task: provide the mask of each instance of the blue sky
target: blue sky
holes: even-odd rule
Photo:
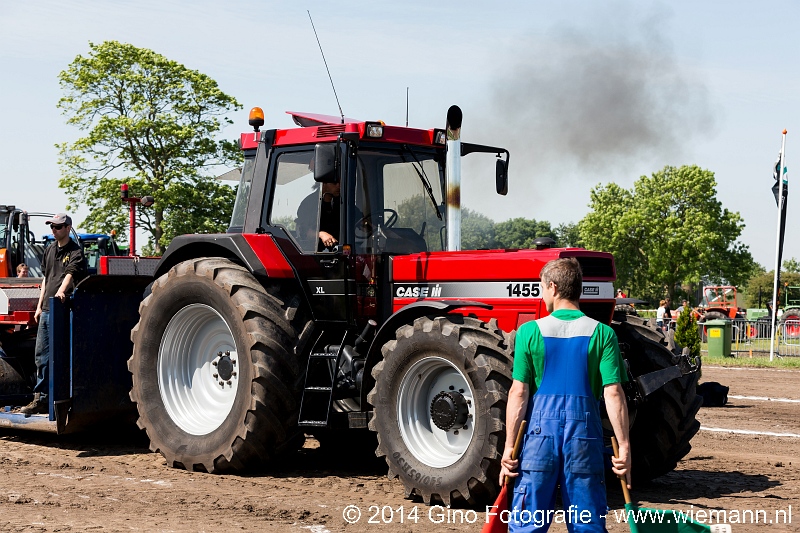
[[[787,164],[790,168],[800,142],[799,76],[796,68],[800,37],[792,22],[800,20],[800,4],[789,2],[579,2],[575,1],[463,2],[389,2],[153,1],[60,1],[16,2],[0,1],[0,150],[2,189],[1,201],[35,211],[63,211],[67,200],[57,185],[59,171],[54,143],[75,140],[81,132],[66,124],[56,105],[61,93],[56,75],[92,43],[112,39],[147,47],[216,79],[223,91],[236,97],[245,108],[229,116],[236,123],[223,132],[232,139],[247,128],[247,109],[257,105],[265,110],[267,127],[292,127],[287,110],[334,114],[338,111],[305,9],[311,10],[346,116],[403,125],[406,87],[410,90],[410,125],[423,128],[443,127],[447,108],[455,102],[464,110],[463,140],[508,147],[511,152],[509,196],[494,196],[492,174],[479,166],[465,166],[462,203],[499,221],[516,216],[573,223],[585,216],[591,186],[612,181],[629,188],[638,177],[669,165],[695,164],[716,172],[719,199],[727,209],[740,212],[747,226],[742,238],[761,265],[773,267],[777,210],[771,192],[771,167],[779,150],[781,129],[787,128]],[[800,241],[792,231],[800,228],[799,192],[790,198],[784,258],[800,257]]]

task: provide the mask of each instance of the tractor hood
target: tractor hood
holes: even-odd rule
[[[564,257],[575,257],[582,266],[584,281],[600,281],[613,282],[616,278],[614,263],[612,254],[603,252],[595,252],[577,248],[568,248],[564,249],[551,248],[540,250],[485,250],[450,252],[434,252],[392,257],[392,282],[494,281],[538,281],[541,269],[549,261]]]

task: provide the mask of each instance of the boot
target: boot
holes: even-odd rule
[[[33,414],[44,414],[48,413],[48,405],[46,399],[42,398],[40,393],[35,393],[33,401],[19,409],[19,413],[28,415]]]

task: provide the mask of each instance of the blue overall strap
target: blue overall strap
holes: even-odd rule
[[[588,348],[590,340],[599,322],[585,316],[573,320],[567,321],[556,318],[551,315],[537,321],[540,330],[545,344],[545,367],[541,385],[535,395],[563,395],[593,397],[588,375]]]

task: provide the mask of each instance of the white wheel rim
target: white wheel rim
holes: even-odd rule
[[[216,310],[204,304],[191,304],[178,311],[168,323],[159,348],[157,373],[160,394],[167,413],[175,424],[187,433],[194,435],[205,435],[219,428],[231,411],[235,400],[238,383],[238,357],[233,336],[226,322]],[[227,380],[220,379],[215,363],[220,360],[219,352],[225,354],[229,351],[231,361],[237,361],[234,374]]]
[[[399,388],[397,408],[398,423],[404,443],[415,458],[430,467],[441,468],[452,465],[460,459],[468,448],[474,432],[475,410],[474,394],[467,379],[454,364],[440,357],[426,357],[413,365],[404,375]],[[460,391],[468,403],[468,417],[466,427],[445,431],[436,426],[431,418],[430,407],[435,396],[442,391]]]

